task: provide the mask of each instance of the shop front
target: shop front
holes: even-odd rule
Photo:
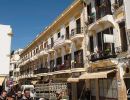
[[[117,68],[115,66],[103,67],[102,65],[102,68],[100,64],[99,66],[100,66],[99,68],[97,64],[95,67],[95,65],[93,66],[92,64],[91,69],[92,70],[90,70],[87,72],[86,72],[79,77],[79,80],[86,80],[86,84],[88,89],[89,89],[90,93],[90,96],[91,100],[118,100],[118,85],[117,72]]]
[[[81,72],[75,72],[73,73],[72,73],[70,78],[67,79],[67,81],[70,85],[71,87],[70,96],[71,96],[69,100],[85,100],[85,89],[86,83],[85,85],[85,80],[79,80],[79,76],[83,73]]]

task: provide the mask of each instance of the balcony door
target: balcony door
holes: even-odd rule
[[[97,20],[102,17],[103,17],[108,14],[111,14],[111,1],[109,0],[95,0],[96,16]]]
[[[81,33],[81,22],[80,18],[76,20],[76,33],[79,34]]]
[[[52,36],[51,41],[51,48],[52,48],[54,44],[54,40]]]
[[[72,68],[71,67],[71,54],[68,54],[64,56],[64,64],[66,69]]]
[[[115,49],[114,51],[114,43],[112,41],[108,42],[104,42],[105,35],[113,36],[113,28],[111,27],[109,28],[108,28],[101,32],[97,33],[97,37],[98,49],[99,54],[100,52],[104,52],[108,51],[109,52],[114,53]],[[108,36],[108,38],[109,38],[109,37]]]
[[[66,29],[66,37],[64,38],[69,39],[69,26],[67,26]]]
[[[59,70],[61,69],[62,61],[62,57],[58,57],[56,60],[57,68],[56,66],[57,70]]]
[[[127,40],[125,26],[125,22],[121,22],[120,24],[119,22],[120,32],[121,43],[122,49],[121,47],[122,51],[127,51],[128,47],[127,46]]]
[[[74,63],[75,66],[73,67],[78,68],[84,67],[83,64],[83,50],[79,50],[75,52],[74,51],[75,64]]]
[[[51,72],[54,71],[54,60],[51,60],[50,63],[50,70]]]

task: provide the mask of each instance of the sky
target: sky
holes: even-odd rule
[[[73,0],[0,0],[0,24],[11,25],[11,26],[13,30],[12,44],[11,47],[12,50],[16,50],[20,48],[25,48],[30,42],[34,40],[34,38],[44,30],[44,28],[51,24],[56,18],[59,15],[71,4]]]

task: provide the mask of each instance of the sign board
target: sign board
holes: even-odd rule
[[[109,34],[104,34],[104,43],[114,43],[114,39],[113,35]]]

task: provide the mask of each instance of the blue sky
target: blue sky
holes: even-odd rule
[[[75,0],[0,0],[0,24],[4,24],[11,25],[11,26],[13,29],[14,37],[13,35],[12,42],[12,50],[15,50],[19,48],[23,48],[36,37],[36,35],[43,31],[45,27],[52,23],[57,16],[67,7]]]

